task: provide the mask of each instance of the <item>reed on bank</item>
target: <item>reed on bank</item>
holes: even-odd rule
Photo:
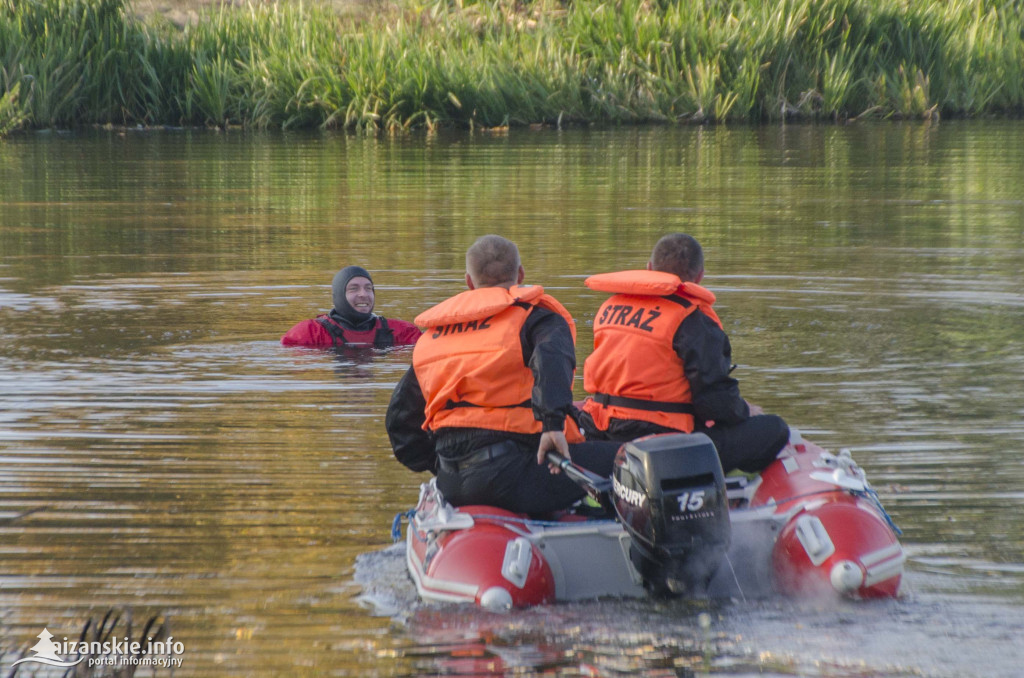
[[[134,18],[125,0],[0,0],[0,133],[19,127],[67,127],[86,124],[145,125],[239,125],[256,128],[342,128],[375,131],[446,125],[467,127],[535,124],[758,121],[787,119],[847,119],[865,115],[882,117],[1016,115],[1024,111],[1024,6],[1014,0],[708,0],[699,3],[664,0],[534,0],[434,0],[426,6],[399,3],[384,11],[353,20],[315,3],[252,4],[243,8],[220,7],[184,29]]]

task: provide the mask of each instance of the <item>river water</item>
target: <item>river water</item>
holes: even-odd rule
[[[1007,678],[1024,674],[1024,288],[1024,124],[1011,121],[760,127],[540,130],[375,139],[340,135],[255,135],[177,130],[30,134],[0,141],[0,650],[3,675],[45,628],[60,642],[115,610],[133,619],[132,638],[155,616],[180,644],[178,676],[525,675],[903,676]],[[409,364],[410,350],[345,355],[279,346],[278,339],[293,323],[328,308],[330,276],[343,265],[361,263],[376,276],[379,313],[406,319],[461,289],[464,249],[480,234],[499,232],[520,244],[529,281],[546,285],[579,320],[579,362],[588,354],[591,319],[602,298],[581,285],[586,274],[643,266],[655,239],[669,231],[690,231],[706,246],[707,278],[732,343],[744,394],[829,449],[849,448],[903,532],[909,559],[900,600],[864,603],[775,599],[721,603],[621,601],[563,604],[506,614],[418,604],[390,535],[393,516],[414,504],[421,480],[392,459],[382,421],[392,386]]]

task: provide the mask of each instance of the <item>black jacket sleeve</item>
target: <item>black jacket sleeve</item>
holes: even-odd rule
[[[542,431],[563,431],[565,419],[572,406],[572,389],[575,366],[575,348],[570,328],[562,316],[548,309],[535,307],[528,317],[521,332],[521,341],[524,357],[524,363],[530,367],[534,378],[534,385],[531,396],[534,417],[542,422]]]
[[[429,471],[436,474],[437,457],[434,437],[422,428],[425,418],[425,399],[413,368],[411,366],[399,381],[394,390],[386,412],[385,426],[396,458],[404,465],[414,471]]]
[[[711,420],[721,424],[730,425],[739,423],[749,418],[749,407],[740,394],[738,381],[729,375],[731,367],[731,346],[728,336],[714,321],[699,311],[695,311],[684,319],[674,337],[673,347],[683,361],[685,376],[689,382],[696,419],[700,422]]]

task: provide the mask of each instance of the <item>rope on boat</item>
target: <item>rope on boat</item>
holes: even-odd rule
[[[402,518],[404,517],[410,521],[415,514],[415,509],[410,509],[405,512],[400,512],[396,514],[393,520],[391,530],[391,535],[394,542],[398,542],[401,538],[401,526]]]
[[[881,514],[889,526],[897,536],[902,536],[903,532],[895,523],[883,506],[876,491],[868,485],[862,492],[853,491],[855,495],[863,497],[871,501]]]
[[[789,497],[785,499],[776,501],[775,504],[780,505],[818,495],[831,494],[837,492],[848,491],[854,496],[869,500],[875,507],[881,515],[884,520],[897,536],[902,536],[903,532],[895,523],[882,504],[876,491],[868,485],[864,490],[849,490],[833,489],[817,490],[802,494]]]

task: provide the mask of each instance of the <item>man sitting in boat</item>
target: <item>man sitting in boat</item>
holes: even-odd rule
[[[353,265],[341,269],[334,277],[332,284],[333,309],[328,313],[300,322],[291,328],[281,339],[282,345],[324,348],[345,346],[383,348],[415,344],[422,332],[414,325],[403,320],[388,319],[374,314],[375,292],[371,276],[363,267]]]
[[[717,448],[724,471],[758,472],[770,464],[789,439],[789,428],[780,416],[767,415],[741,398],[738,381],[731,377],[731,345],[712,306],[716,296],[699,284],[704,276],[704,254],[696,238],[678,232],[660,238],[645,269],[594,275],[584,281],[589,288],[614,294],[597,311],[594,323],[594,350],[584,364],[584,387],[590,395],[584,403],[581,423],[589,439],[631,440],[644,435],[667,432],[702,432],[709,436]]]
[[[491,505],[519,513],[540,514],[567,508],[584,496],[584,491],[572,480],[549,469],[544,456],[550,449],[603,476],[610,476],[617,443],[586,443],[571,417],[573,376],[575,368],[575,326],[566,309],[538,285],[522,285],[525,275],[516,244],[495,234],[479,238],[466,253],[466,284],[469,289],[420,314],[415,323],[428,328],[414,347],[412,365],[396,386],[387,411],[386,427],[396,458],[412,470],[437,472],[437,486],[450,504],[457,506],[476,504]]]

